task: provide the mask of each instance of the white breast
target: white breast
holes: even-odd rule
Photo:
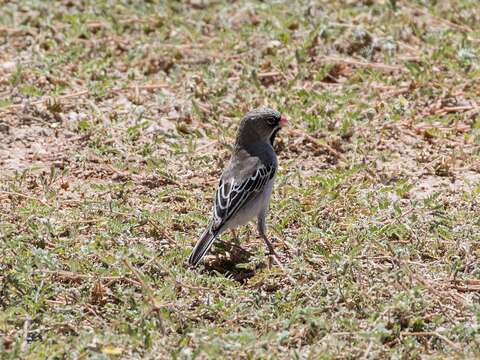
[[[255,218],[263,211],[267,212],[275,178],[274,176],[265,186],[263,192],[259,194],[256,198],[252,200],[241,208],[233,218],[229,220],[225,227],[225,230],[246,224],[246,223]]]

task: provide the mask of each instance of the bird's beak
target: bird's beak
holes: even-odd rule
[[[280,123],[279,121],[280,127],[284,127],[285,126],[288,124],[288,119],[285,114],[284,116],[283,113],[280,118]]]

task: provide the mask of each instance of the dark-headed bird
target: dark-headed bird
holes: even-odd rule
[[[231,158],[220,179],[216,193],[213,209],[213,215],[208,225],[199,238],[188,259],[189,264],[196,266],[210,249],[215,239],[228,229],[232,229],[245,224],[256,217],[259,234],[266,243],[270,254],[275,255],[273,247],[266,235],[266,217],[277,168],[277,157],[273,147],[274,138],[278,132],[287,122],[287,118],[277,111],[267,108],[261,108],[247,113],[241,121],[237,134],[233,151]]]

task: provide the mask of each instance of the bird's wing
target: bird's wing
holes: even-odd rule
[[[276,170],[276,165],[274,162],[265,164],[256,162],[238,172],[234,170],[225,172],[221,178],[216,193],[213,214],[212,230],[219,229],[241,209],[248,201],[252,199],[262,192],[268,181],[274,177]]]

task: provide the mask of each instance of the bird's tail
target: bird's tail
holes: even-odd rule
[[[188,259],[188,263],[194,266],[196,266],[209,250],[212,246],[213,242],[219,234],[217,231],[213,231],[210,223],[200,237],[192,251]]]

